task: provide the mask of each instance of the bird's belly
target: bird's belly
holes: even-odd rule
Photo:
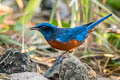
[[[57,49],[71,52],[74,48],[76,48],[84,42],[80,42],[74,39],[71,40],[65,43],[54,40],[51,40],[47,42],[52,46],[52,47]]]

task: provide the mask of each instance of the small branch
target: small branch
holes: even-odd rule
[[[57,4],[59,0],[55,0],[57,1],[55,2],[50,16],[50,23],[52,23],[54,15],[56,10]]]
[[[109,28],[108,27],[107,32],[112,33],[119,34],[120,36],[120,29],[114,28]]]

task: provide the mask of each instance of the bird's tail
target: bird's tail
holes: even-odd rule
[[[113,15],[111,14],[110,14],[106,16],[97,21],[92,23],[92,24],[89,25],[87,29],[88,29],[88,31],[92,29],[97,25],[103,21]]]

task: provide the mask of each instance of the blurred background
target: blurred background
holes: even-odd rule
[[[23,52],[27,54],[32,58],[38,63],[40,69],[39,73],[44,73],[52,64],[58,55],[59,55],[64,52],[62,52],[51,48],[47,43],[44,38],[39,32],[35,31],[30,31],[29,28],[34,26],[37,24],[44,22],[48,22],[60,27],[68,28],[78,26],[92,22],[97,20],[111,13],[114,15],[97,26],[94,32],[90,33],[84,44],[77,49],[75,50],[73,54],[78,57],[78,58],[92,67],[99,75],[112,78],[116,80],[120,80],[120,34],[114,33],[110,33],[109,34],[108,29],[113,29],[118,30],[120,27],[120,0],[0,0],[0,55],[2,55],[2,52],[6,50],[11,48],[11,49]],[[42,68],[41,66],[42,63]]]

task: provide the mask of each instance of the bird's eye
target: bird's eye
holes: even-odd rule
[[[42,26],[41,29],[45,31],[48,31],[52,29],[53,28],[51,28],[47,26]]]
[[[46,29],[47,27],[46,26],[42,26],[42,29]]]
[[[41,29],[45,31],[51,30],[50,29],[50,28],[46,26],[42,26],[42,28]]]

